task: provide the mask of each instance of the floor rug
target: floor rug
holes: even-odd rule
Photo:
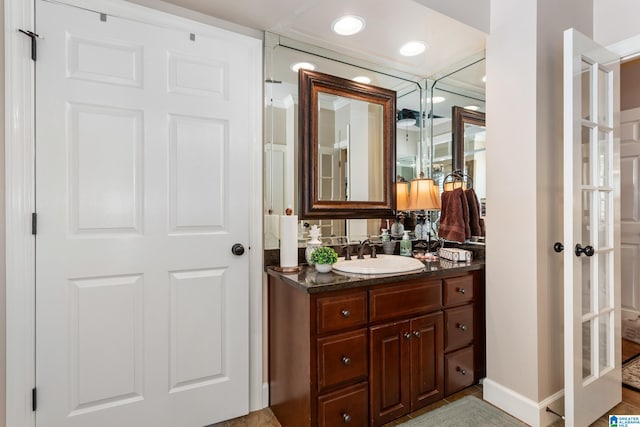
[[[473,396],[467,396],[434,410],[398,425],[404,427],[494,427],[498,426],[505,427],[526,427],[527,425],[509,415],[488,403]]]
[[[640,391],[640,354],[638,354],[629,359],[622,364],[622,382],[625,387],[638,391]]]

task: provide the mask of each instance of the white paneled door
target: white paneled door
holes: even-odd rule
[[[640,108],[621,111],[621,146],[620,150],[621,164],[621,262],[621,278],[622,302],[623,318],[635,318],[640,315]]]
[[[76,7],[37,0],[36,29],[40,36],[36,69],[36,202],[38,214],[36,245],[36,378],[38,393],[37,425],[45,427],[145,427],[199,427],[249,412],[249,301],[248,254],[233,255],[231,249],[236,242],[248,249],[249,178],[246,170],[251,124],[248,113],[257,97],[249,92],[249,79],[260,78],[260,41],[217,29],[186,31],[167,25],[162,27]],[[90,9],[100,2],[86,2]]]
[[[565,425],[569,427],[589,425],[621,401],[620,332],[620,159],[618,130],[619,126],[619,57],[603,48],[571,28],[564,33],[564,291]]]

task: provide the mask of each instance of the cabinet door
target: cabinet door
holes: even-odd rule
[[[444,394],[444,325],[442,311],[411,320],[411,385],[412,411],[443,398]]]
[[[409,412],[411,403],[410,394],[410,355],[411,333],[409,321],[403,321],[369,328],[370,340],[370,397],[372,425],[379,426]]]

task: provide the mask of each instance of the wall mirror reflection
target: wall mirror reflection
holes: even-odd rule
[[[278,249],[278,218],[289,205],[297,214],[299,210],[297,196],[299,191],[298,172],[298,75],[293,66],[313,67],[321,72],[349,79],[355,79],[396,91],[396,176],[407,181],[418,178],[421,173],[434,179],[438,192],[442,191],[444,177],[453,171],[453,106],[466,107],[470,110],[485,112],[484,81],[484,56],[482,52],[470,57],[429,79],[357,60],[298,41],[267,33],[265,51],[264,170],[265,249]],[[396,216],[348,220],[331,218],[303,221],[299,229],[299,246],[305,246],[308,236],[306,225],[318,225],[321,229],[323,243],[337,244],[379,235],[381,228],[392,228]],[[479,145],[475,148],[474,183],[480,200],[486,197],[485,179],[481,177],[483,149]],[[431,237],[436,239],[439,216],[438,211],[428,214],[432,220]],[[407,224],[410,230],[415,230],[416,212],[411,212]]]
[[[264,176],[265,248],[278,248],[278,218],[288,206],[296,213],[300,212],[297,197],[301,185],[298,181],[299,131],[298,106],[299,102],[297,66],[311,67],[320,72],[392,90],[396,93],[396,109],[408,109],[421,112],[421,78],[400,72],[391,72],[386,68],[346,58],[313,46],[272,34],[267,34],[265,53],[265,101]],[[324,241],[335,244],[349,240],[361,240],[380,233],[381,224],[386,224],[385,219],[378,216],[360,219],[338,219],[329,217],[320,219],[305,220],[301,223],[299,245],[304,246],[308,237],[307,230],[312,225],[319,225]],[[395,153],[403,155],[403,170],[409,179],[414,178],[425,135],[417,121],[411,126],[402,128],[405,132],[403,148]],[[321,179],[324,199],[345,197],[349,189],[340,173],[336,176],[327,174]],[[375,168],[357,166],[358,175],[365,176],[369,173],[374,186],[382,186],[383,182],[376,181],[380,175]],[[323,148],[324,155],[322,164],[327,172],[334,167],[328,167],[340,161],[340,156]],[[346,135],[346,126],[338,126],[335,135],[333,145],[345,145]],[[341,103],[328,97],[321,103],[329,108],[321,109],[330,116]],[[349,197],[358,198],[353,192]],[[393,220],[393,214],[386,219]]]

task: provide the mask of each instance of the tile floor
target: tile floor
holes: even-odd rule
[[[263,410],[254,412],[246,416],[215,424],[208,427],[282,427],[269,408]],[[483,395],[482,386],[478,385],[474,385],[455,394],[404,417],[384,425],[384,427],[393,427],[427,412],[446,405],[456,400],[468,395],[473,395],[481,399]],[[623,387],[622,392],[622,402],[611,410],[609,414],[624,415],[636,415],[640,414],[640,392],[636,392]],[[636,354],[640,353],[640,345],[623,339],[622,352],[622,360],[626,360]],[[608,427],[608,413],[593,423],[591,427]],[[552,427],[559,427],[564,426],[564,421],[559,420],[552,424]]]

